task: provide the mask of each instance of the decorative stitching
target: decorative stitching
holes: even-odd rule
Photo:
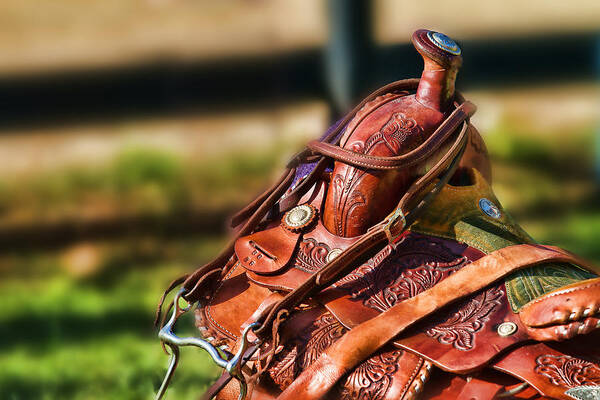
[[[374,156],[370,156],[365,154],[357,153],[357,157],[373,160],[374,162],[370,163],[362,162],[357,160],[353,160],[350,156],[342,154],[350,151],[342,148],[330,151],[331,153],[338,152],[343,152],[340,154],[335,153],[335,157],[330,156],[330,157],[345,161],[350,164],[357,165],[367,168],[374,168],[385,169],[387,170],[410,166],[418,163],[432,155],[429,153],[423,154],[413,160],[408,161],[397,166],[389,166],[382,164],[375,163],[379,159]],[[461,132],[468,127],[466,120],[463,120],[460,128]],[[460,127],[456,127],[452,132],[456,131]],[[324,143],[320,143],[325,147],[329,147]],[[440,146],[434,146],[435,148]],[[379,161],[383,163],[384,161]],[[388,158],[392,159],[393,157]]]
[[[408,391],[414,382],[415,378],[417,374],[422,368],[424,364],[424,362],[423,358],[420,358],[418,364],[409,377],[409,378],[406,383],[402,389],[402,395],[398,398],[402,399],[404,395],[406,395]]]

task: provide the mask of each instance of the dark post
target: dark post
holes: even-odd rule
[[[595,159],[595,169],[596,183],[600,185],[600,121],[597,122],[596,131]],[[595,55],[595,61],[596,79],[600,81],[600,37],[596,38]]]
[[[348,110],[368,85],[369,76],[365,67],[365,60],[367,63],[373,50],[372,35],[372,21],[371,2],[366,0],[328,0],[329,28],[329,39],[325,51],[326,75],[330,102],[335,113],[342,113]]]

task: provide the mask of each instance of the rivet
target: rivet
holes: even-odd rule
[[[333,248],[328,254],[326,258],[326,261],[329,262],[338,257],[342,252],[342,250],[338,248]]]
[[[502,337],[506,337],[512,335],[516,332],[517,332],[518,328],[516,324],[512,322],[503,322],[505,323],[501,323],[497,328],[497,331],[498,335]]]
[[[486,198],[481,198],[479,201],[479,206],[480,208],[486,215],[495,219],[499,219],[501,217],[501,213],[499,209],[493,202]]]

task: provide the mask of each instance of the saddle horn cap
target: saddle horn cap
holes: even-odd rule
[[[416,49],[424,58],[426,63],[432,61],[445,69],[459,68],[462,63],[461,49],[455,41],[442,33],[424,29],[419,29],[413,33],[411,40]]]

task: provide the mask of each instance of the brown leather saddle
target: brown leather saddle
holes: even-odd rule
[[[398,81],[376,91],[330,129],[321,140],[312,142],[290,161],[280,181],[232,218],[236,234],[228,247],[212,262],[173,282],[167,291],[182,286],[170,306],[173,313],[158,335],[172,353],[170,368],[156,398],[163,396],[178,360],[180,346],[203,347],[225,372],[203,397],[269,399],[480,399],[509,398],[600,399],[600,278],[592,265],[557,247],[537,245],[502,208],[491,189],[491,172],[483,140],[468,120],[476,108],[454,90],[455,77],[462,61],[459,45],[441,33],[421,29],[413,34],[413,44],[426,61],[421,79]],[[203,337],[181,338],[172,331],[177,318],[195,304],[196,322]]]

